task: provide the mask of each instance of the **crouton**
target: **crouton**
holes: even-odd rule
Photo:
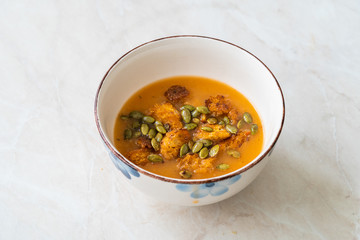
[[[224,141],[220,143],[220,148],[221,150],[234,149],[239,149],[248,137],[250,133],[249,131],[240,131],[235,135],[231,136],[231,138],[227,139]]]
[[[157,120],[163,123],[164,124],[169,124],[171,129],[171,130],[178,129],[182,128],[181,118],[180,114],[177,110],[172,104],[167,102],[168,103],[156,104],[149,110],[149,114],[151,115]]]
[[[150,149],[144,148],[140,149],[133,150],[131,151],[126,154],[126,157],[135,164],[138,165],[143,165],[147,163],[148,163],[147,156],[151,153]]]
[[[210,95],[209,99],[205,100],[205,104],[213,115],[214,114],[216,116],[225,115],[229,113],[232,108],[232,106],[230,100],[221,95],[218,95],[214,97]]]
[[[204,124],[195,131],[193,136],[195,140],[202,139],[208,139],[214,141],[220,141],[228,138],[232,135],[224,128],[226,127],[222,125],[218,125]],[[210,132],[202,130],[201,131],[201,127],[209,127],[213,129],[213,130],[214,131]]]
[[[183,129],[179,129],[177,130],[173,130],[169,132],[166,133],[160,144],[160,152],[163,157],[167,160],[169,160],[174,159],[178,157],[180,148],[183,144],[188,142],[191,138],[191,136],[188,130]]]
[[[139,137],[136,141],[136,144],[141,148],[147,148],[151,149],[152,147],[150,139],[146,137],[142,136],[143,137]]]
[[[171,86],[164,94],[164,95],[169,101],[174,102],[178,101],[184,98],[189,95],[189,92],[185,87],[177,85],[173,85],[175,86]]]
[[[216,158],[213,157],[202,159],[197,155],[199,154],[187,154],[185,157],[177,159],[178,164],[177,165],[178,168],[182,170],[186,170],[190,171],[194,173],[204,173],[213,171],[214,169],[213,163]]]

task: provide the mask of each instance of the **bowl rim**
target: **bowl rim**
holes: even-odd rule
[[[161,181],[181,184],[202,184],[215,182],[224,180],[235,176],[245,172],[253,167],[259,163],[268,155],[270,155],[282,131],[284,123],[285,117],[285,102],[283,93],[279,83],[275,76],[267,66],[256,56],[252,53],[245,49],[237,45],[227,41],[217,38],[207,36],[197,35],[175,35],[171,36],[168,36],[148,41],[142,44],[135,47],[124,54],[112,64],[105,74],[100,83],[96,93],[94,107],[95,123],[96,121],[97,128],[103,141],[107,147],[111,152],[113,154],[125,164],[130,167],[143,174],[158,180],[163,180]],[[234,46],[248,54],[249,54],[262,64],[269,72],[272,76],[276,83],[282,99],[282,108],[283,110],[281,124],[277,134],[274,140],[268,148],[260,155],[259,155],[253,160],[245,166],[227,174],[215,177],[203,179],[190,179],[192,180],[179,179],[167,177],[153,173],[142,168],[133,163],[122,155],[108,140],[103,131],[100,124],[100,120],[98,114],[98,105],[100,92],[103,85],[108,75],[113,68],[125,57],[129,54],[140,48],[144,46],[152,43],[170,39],[174,38],[200,38],[217,41]]]

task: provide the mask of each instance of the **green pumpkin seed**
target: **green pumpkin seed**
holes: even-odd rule
[[[170,126],[167,122],[165,125],[164,123],[164,129],[165,127],[166,131],[169,131],[170,130]]]
[[[247,123],[252,123],[253,119],[252,121],[252,116],[247,112],[245,112],[243,116],[244,121]]]
[[[155,138],[157,142],[161,142],[161,141],[163,137],[164,136],[160,133],[157,133],[155,137]]]
[[[187,144],[188,144],[189,149],[192,149],[194,145],[194,141],[190,140]]]
[[[143,119],[144,122],[149,123],[154,123],[155,121],[155,119],[153,117],[149,116],[144,116]]]
[[[179,156],[182,157],[186,155],[189,151],[190,150],[188,144],[184,143],[186,144],[184,144],[181,146]]]
[[[218,154],[220,147],[219,145],[216,145],[212,147],[209,152],[209,156],[212,157],[216,156]]]
[[[138,111],[133,111],[131,112],[130,112],[129,116],[130,118],[139,119],[139,120],[143,118],[144,115],[142,115],[144,114]]]
[[[182,109],[187,109],[191,112],[195,110],[196,108],[194,106],[190,105],[186,104],[188,105],[184,105],[179,109],[184,110]]]
[[[217,119],[213,117],[209,118],[208,117],[207,122],[210,124],[216,124],[217,123]]]
[[[183,170],[179,172],[179,175],[183,178],[187,178],[185,179],[191,178],[192,174],[191,172],[186,170]]]
[[[151,154],[147,156],[147,159],[152,162],[156,163],[157,162],[163,162],[163,161],[162,157],[156,154]]]
[[[130,118],[129,117],[125,115],[121,115],[120,117],[122,120],[126,120]]]
[[[196,128],[198,125],[195,123],[187,123],[189,124],[185,124],[184,128],[188,130],[192,130]]]
[[[190,123],[191,119],[191,114],[189,110],[187,109],[183,109],[182,111],[181,109],[181,114],[182,118],[185,123]]]
[[[255,135],[257,133],[258,129],[258,125],[256,124],[252,124],[251,127],[251,135]]]
[[[210,127],[204,126],[200,128],[202,129],[201,130],[209,132],[212,132],[214,130]]]
[[[220,125],[225,125],[225,122],[222,120],[217,123]]]
[[[199,106],[195,108],[197,109],[196,110],[201,113],[205,114],[209,114],[210,112],[210,110],[205,106]]]
[[[237,124],[237,128],[240,129],[244,126],[245,122],[242,118],[241,120],[239,120]]]
[[[235,158],[240,158],[240,152],[237,151],[232,149],[228,149],[230,150],[227,150],[227,154]]]
[[[135,120],[132,124],[132,128],[136,129],[140,127],[141,125],[139,121],[137,120]]]
[[[193,145],[192,150],[192,152],[195,153],[199,152],[202,148],[203,147],[203,143],[199,141],[198,141]]]
[[[164,126],[160,125],[156,125],[155,127],[157,131],[163,134],[165,134],[167,132]]]
[[[148,137],[151,139],[155,137],[157,133],[155,129],[150,129],[148,133]]]
[[[235,126],[230,125],[226,125],[226,127],[225,127],[227,131],[233,134],[236,134],[238,130]]]
[[[198,118],[192,118],[192,122],[198,124],[200,123],[200,119]]]
[[[199,117],[201,113],[197,110],[195,110],[191,112],[192,117],[194,118]]]
[[[160,145],[159,144],[155,138],[152,138],[151,140],[151,144],[154,150],[157,151],[160,149]]]
[[[205,147],[201,149],[199,153],[199,157],[202,159],[204,159],[209,155],[209,151],[208,148]]]
[[[145,135],[147,135],[149,131],[149,126],[145,123],[142,124],[140,129],[142,134]]]
[[[198,140],[202,142],[205,147],[208,147],[212,145],[214,143],[210,140],[206,139],[200,139],[202,140]]]
[[[219,165],[218,164],[217,169],[218,169],[223,171],[228,169],[230,166],[231,165],[223,163]]]
[[[130,129],[125,129],[124,132],[124,139],[126,140],[131,139],[133,134],[132,135],[132,130]]]
[[[230,122],[229,118],[226,116],[223,118],[223,121],[226,123],[224,124],[229,124]]]
[[[157,119],[154,123],[155,127],[157,125],[164,125],[159,121]]]
[[[137,138],[141,136],[141,132],[137,131],[134,133],[134,137]]]

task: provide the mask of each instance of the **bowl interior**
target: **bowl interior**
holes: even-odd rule
[[[240,92],[253,104],[261,119],[264,132],[264,143],[261,155],[270,148],[276,139],[281,129],[284,112],[283,98],[280,88],[271,72],[255,57],[243,49],[223,41],[205,37],[172,37],[154,41],[136,48],[125,55],[113,66],[105,77],[99,92],[97,102],[97,112],[100,126],[108,142],[114,146],[113,131],[116,118],[122,106],[131,95],[144,86],[154,81],[173,76],[189,75],[207,77],[226,83]]]

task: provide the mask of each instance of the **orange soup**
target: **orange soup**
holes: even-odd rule
[[[137,91],[124,105],[120,111],[116,121],[114,131],[115,147],[127,158],[140,167],[156,174],[172,178],[191,179],[200,179],[209,178],[226,174],[242,167],[249,163],[261,152],[263,141],[263,132],[260,118],[251,103],[240,93],[226,84],[207,78],[191,76],[179,76],[157,81]]]

